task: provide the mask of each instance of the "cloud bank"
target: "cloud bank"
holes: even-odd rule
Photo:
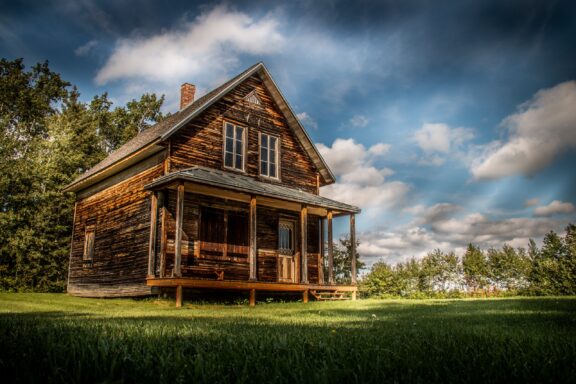
[[[237,55],[242,54],[261,55],[277,52],[282,47],[284,39],[279,30],[279,22],[269,15],[256,20],[244,13],[232,10],[223,4],[199,15],[193,22],[187,22],[172,30],[149,37],[135,37],[118,40],[113,52],[105,64],[98,72],[95,81],[101,85],[115,80],[132,79],[152,80],[170,83],[186,78],[194,80],[201,77],[199,75],[208,70],[213,74],[218,72],[223,77],[231,67],[237,64]]]
[[[375,215],[383,209],[392,207],[402,200],[409,190],[409,185],[396,181],[389,181],[385,178],[395,173],[391,169],[375,165],[376,161],[381,157],[386,155],[391,146],[384,143],[376,143],[368,149],[361,144],[357,143],[352,139],[336,139],[330,147],[323,144],[317,144],[318,149],[338,179],[337,183],[322,188],[321,195],[337,200],[356,205],[366,210],[366,214]]]
[[[502,125],[508,133],[508,139],[504,142],[495,142],[486,146],[483,154],[479,161],[473,163],[471,169],[474,179],[480,181],[497,179],[518,174],[530,176],[550,165],[558,154],[566,150],[576,149],[576,81],[567,81],[548,89],[538,91],[532,99],[519,106],[518,112],[504,119]]]

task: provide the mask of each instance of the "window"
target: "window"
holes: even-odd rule
[[[200,247],[202,254],[210,256],[239,257],[247,257],[248,253],[249,239],[249,220],[248,215],[244,212],[231,211],[205,207],[201,209],[200,232]]]
[[[243,127],[237,126],[231,123],[226,122],[224,129],[225,140],[224,147],[224,163],[225,167],[244,171],[244,160],[246,137],[246,129]]]
[[[85,240],[83,257],[83,261],[88,262],[92,262],[94,254],[95,232],[95,223],[87,223],[85,229]]]
[[[265,134],[260,134],[260,175],[263,176],[273,178],[278,178],[278,138]]]
[[[279,226],[279,242],[278,247],[280,255],[287,255],[292,256],[294,253],[294,223],[290,221],[280,221]]]

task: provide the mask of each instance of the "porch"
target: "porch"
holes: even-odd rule
[[[176,288],[176,306],[181,306],[183,288],[236,290],[250,292],[250,305],[255,305],[257,291],[300,292],[305,303],[310,294],[317,296],[321,292],[329,297],[347,293],[355,300],[356,290],[355,214],[361,212],[358,208],[313,194],[239,175],[202,167],[193,168],[165,175],[145,187],[152,192],[147,285],[151,287]],[[348,216],[352,248],[351,285],[336,285],[334,276],[333,219],[340,216]]]

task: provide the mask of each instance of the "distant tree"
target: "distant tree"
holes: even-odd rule
[[[397,273],[391,266],[384,262],[380,261],[375,263],[371,268],[369,273],[362,279],[362,284],[361,284],[363,292],[370,296],[389,295],[402,295],[401,287],[399,287],[399,281]]]
[[[333,261],[334,275],[335,279],[338,284],[349,284],[351,281],[351,271],[352,249],[349,237],[343,237],[338,240],[338,243],[334,243],[333,248]],[[356,267],[357,271],[363,269],[365,265],[360,259],[360,256],[357,250],[360,242],[357,239],[356,244]],[[325,271],[325,276],[327,276],[327,268]]]
[[[481,289],[484,289],[488,283],[489,273],[489,268],[485,254],[479,247],[469,244],[462,260],[464,279],[467,286],[474,292]]]

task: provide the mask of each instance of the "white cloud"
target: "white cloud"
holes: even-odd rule
[[[470,140],[474,137],[472,129],[459,127],[455,128],[450,128],[447,124],[437,123],[434,124],[426,123],[422,125],[421,129],[415,132],[414,138],[422,150],[427,153],[437,152],[448,153],[451,149],[460,145],[464,142]]]
[[[91,40],[85,44],[75,49],[74,52],[77,56],[85,56],[91,51],[99,44],[96,40]]]
[[[467,141],[471,140],[474,136],[473,130],[460,127],[452,128],[446,124],[440,123],[425,123],[419,130],[414,133],[413,138],[422,150],[425,155],[417,161],[419,165],[434,166],[440,166],[446,162],[447,156],[452,155],[457,155],[462,144]]]
[[[429,124],[427,123],[423,125],[421,129],[415,132],[414,137],[420,148],[426,152],[448,152],[450,148],[450,128],[445,124]]]
[[[532,199],[527,199],[524,204],[524,207],[528,207],[535,206],[539,204],[539,199],[537,198],[530,198]]]
[[[319,127],[316,121],[306,112],[301,112],[296,115],[299,121],[307,128],[311,128],[315,130]]]
[[[541,217],[514,217],[503,219],[494,219],[482,214],[474,212],[461,215],[462,207],[447,203],[443,203],[428,207],[420,205],[403,210],[414,215],[414,220],[406,225],[387,230],[379,229],[359,233],[360,244],[359,251],[363,261],[367,262],[368,266],[381,259],[389,263],[395,263],[408,260],[413,257],[420,258],[436,248],[446,251],[454,251],[461,256],[466,248],[467,244],[472,243],[486,249],[493,247],[499,248],[506,243],[515,247],[527,247],[530,238],[535,239],[538,243],[551,229],[562,234],[567,221]]]
[[[135,79],[172,83],[185,79],[193,80],[201,78],[203,72],[209,70],[213,77],[217,72],[222,76],[235,65],[239,54],[263,55],[277,52],[281,49],[284,39],[278,29],[279,22],[269,15],[256,20],[246,14],[232,10],[223,4],[199,16],[192,22],[186,23],[172,30],[148,37],[136,37],[119,40],[112,54],[96,76],[97,84],[103,84],[116,80]]]
[[[354,127],[358,128],[362,128],[368,125],[369,121],[369,120],[366,116],[362,115],[354,115],[350,120],[350,124]]]
[[[573,204],[569,202],[562,202],[558,200],[554,200],[549,204],[545,206],[540,206],[534,209],[534,215],[542,217],[551,216],[557,214],[566,214],[574,212],[575,208]]]
[[[352,139],[336,139],[330,148],[323,144],[317,144],[318,149],[332,170],[339,179],[337,183],[321,188],[321,195],[340,201],[356,205],[366,210],[366,214],[375,215],[382,209],[390,207],[401,201],[409,191],[408,184],[396,181],[389,181],[385,178],[395,173],[390,168],[379,167],[374,164],[377,159],[387,153],[391,147],[387,144],[377,143],[367,149],[361,144],[357,143]]]
[[[504,119],[502,125],[509,133],[508,140],[503,143],[497,142],[489,144],[480,159],[472,163],[470,170],[475,180],[488,180],[497,179],[518,174],[531,175],[548,166],[558,154],[566,150],[576,148],[576,81],[568,81],[557,85],[552,88],[538,91],[531,100],[519,106],[518,112]]]

